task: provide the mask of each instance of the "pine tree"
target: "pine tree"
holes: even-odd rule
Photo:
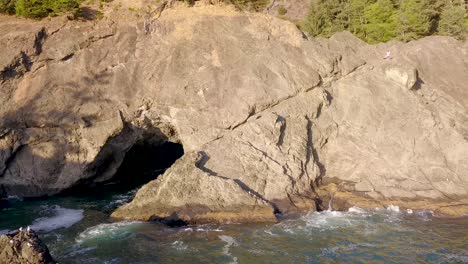
[[[367,6],[364,12],[364,17],[367,23],[365,26],[365,40],[371,43],[388,41],[396,37],[396,23],[397,11],[394,6],[392,0],[380,0],[368,6]]]
[[[375,3],[375,0],[350,0],[346,5],[344,11],[348,20],[347,30],[359,37],[364,39],[366,34],[365,31],[365,27],[367,23],[366,17],[364,16],[364,12],[367,6],[371,4]]]
[[[444,35],[448,35],[453,36],[460,39],[464,39],[464,38],[467,33],[467,25],[465,22],[467,18],[466,11],[464,7],[460,5],[449,4],[443,8],[441,14],[438,28],[438,32]]]
[[[437,14],[434,8],[435,1],[427,0],[401,0],[399,9],[398,20],[398,26],[397,31],[401,40],[406,41],[417,39],[421,37],[429,35],[434,27],[435,22],[434,18]]]
[[[13,14],[15,13],[15,1],[13,0],[0,0],[0,13]]]
[[[328,37],[337,32],[345,30],[347,27],[348,22],[346,17],[343,16],[344,4],[347,1],[341,0],[322,0],[312,5],[312,6],[303,26],[303,29],[308,32],[315,36]]]

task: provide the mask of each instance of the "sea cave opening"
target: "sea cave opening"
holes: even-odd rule
[[[125,155],[124,159],[111,182],[127,189],[133,189],[155,179],[162,174],[178,160],[184,153],[183,147],[181,144],[168,141],[158,145],[143,142],[135,144]]]
[[[63,196],[70,196],[79,197],[94,201],[103,201],[104,204],[116,199],[125,202],[130,201],[138,188],[152,180],[156,179],[175,163],[185,153],[182,144],[168,141],[162,142],[158,140],[154,142],[147,140],[142,140],[135,143],[125,154],[123,159],[112,178],[103,182],[96,182],[81,184],[58,195]],[[103,211],[111,211],[119,205],[117,202],[110,207],[103,205]],[[110,159],[114,160],[114,156],[111,154]]]

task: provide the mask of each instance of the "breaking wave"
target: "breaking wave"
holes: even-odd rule
[[[238,261],[237,257],[233,256],[230,251],[231,247],[235,246],[239,246],[239,244],[233,237],[225,235],[220,235],[219,237],[222,241],[226,243],[226,244],[223,248],[223,254],[231,258],[233,260],[229,263],[233,264],[237,264],[238,262]]]
[[[63,208],[59,206],[53,206],[49,207],[46,207],[45,211],[49,216],[37,218],[38,219],[34,220],[30,227],[34,230],[44,232],[49,232],[56,229],[63,228],[68,228],[75,224],[83,219],[84,215],[83,210],[79,209],[73,209]]]
[[[172,243],[172,247],[177,250],[180,251],[184,251],[188,249],[188,247],[183,241],[177,240]]]
[[[88,241],[105,240],[122,239],[131,236],[133,232],[144,224],[143,222],[131,221],[126,221],[124,222],[108,223],[100,224],[96,226],[91,227],[80,233],[76,239],[76,242],[80,243]]]
[[[223,232],[223,231],[219,226],[207,225],[202,225],[200,226],[196,226],[188,227],[184,229],[183,230],[183,231],[190,232]]]
[[[113,210],[118,207],[123,205],[131,201],[135,195],[138,190],[138,188],[135,189],[130,191],[126,193],[121,194],[113,195],[110,203],[104,207],[104,210]]]

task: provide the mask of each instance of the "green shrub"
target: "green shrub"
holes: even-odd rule
[[[367,7],[372,4],[372,1],[366,0],[351,0],[345,4],[341,12],[342,12],[341,16],[347,20],[346,29],[363,39],[366,37],[366,28],[367,20],[365,16],[364,18],[364,13]]]
[[[0,13],[10,14],[14,14],[15,12],[15,0],[0,0]]]
[[[287,9],[285,7],[281,6],[277,9],[277,13],[281,16],[282,16],[286,15],[287,11]]]
[[[397,28],[396,19],[397,12],[391,0],[381,0],[367,6],[364,11],[364,20],[366,23],[364,26],[364,36],[362,36],[367,42],[372,43],[383,41],[388,41],[396,37],[396,26]]]
[[[79,10],[79,0],[0,0],[0,13],[13,14],[20,16],[31,18],[40,18],[48,16],[54,16],[59,14],[63,12],[70,12],[76,15]]]
[[[193,6],[195,2],[195,0],[184,0],[185,3],[189,6]]]
[[[347,20],[344,14],[344,9],[345,5],[339,0],[322,0],[315,4],[312,5],[308,15],[301,27],[304,30],[315,36],[328,37],[335,33],[347,29]]]
[[[231,3],[235,5],[238,8],[242,10],[258,11],[262,11],[270,2],[270,0],[225,0],[225,2]]]
[[[459,39],[464,39],[467,32],[467,26],[466,22],[467,14],[465,8],[461,6],[450,5],[444,8],[441,13],[438,30],[440,34],[453,36]]]
[[[398,20],[398,29],[399,39],[406,41],[417,39],[421,37],[426,36],[430,34],[435,22],[434,17],[434,11],[431,7],[431,2],[428,0],[404,0],[401,4],[399,9]]]

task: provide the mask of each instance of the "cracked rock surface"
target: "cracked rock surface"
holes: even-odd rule
[[[165,174],[141,188],[133,201],[112,213],[115,218],[148,220],[161,219],[183,221],[188,223],[276,221],[275,213],[291,214],[327,208],[326,200],[341,192],[348,192],[370,201],[419,201],[420,209],[436,202],[463,205],[468,197],[468,53],[466,45],[449,37],[430,37],[409,43],[392,42],[370,46],[344,31],[328,39],[308,39],[291,23],[262,14],[240,13],[225,7],[205,6],[201,7],[168,9],[149,25],[138,19],[121,23],[107,19],[91,22],[74,22],[57,19],[39,22],[0,18],[0,44],[9,48],[0,50],[0,194],[30,197],[53,194],[80,184],[108,180],[113,176],[130,147],[143,138],[161,142],[168,140],[181,143],[186,153]],[[465,208],[456,210],[460,215],[467,213]],[[393,55],[388,59],[383,58],[388,50]],[[324,188],[332,183],[337,188]]]

